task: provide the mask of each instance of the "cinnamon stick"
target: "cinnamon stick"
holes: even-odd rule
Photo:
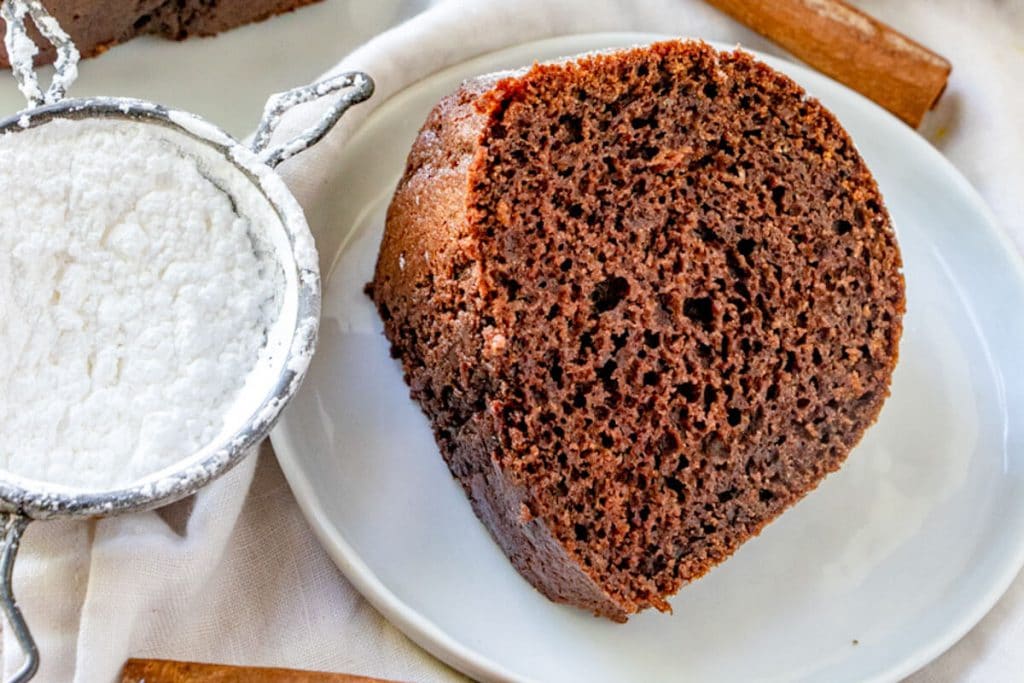
[[[381,679],[364,677],[348,674],[306,671],[276,668],[249,667],[149,659],[128,659],[122,671],[121,683],[390,683]]]
[[[951,69],[947,60],[886,25],[840,0],[706,0],[711,4],[757,32],[772,40],[806,63],[869,98],[915,128],[919,125],[925,113],[933,107],[945,88]]]

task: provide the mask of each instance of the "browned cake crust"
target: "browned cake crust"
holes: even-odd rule
[[[314,0],[45,0],[45,6],[72,38],[83,57],[92,57],[117,44],[143,34],[154,34],[176,40],[182,40],[191,36],[209,36],[248,23],[261,20],[318,1]],[[37,63],[50,63],[55,55],[51,45],[41,40],[29,21],[30,33],[42,49],[37,57]],[[0,67],[9,68],[6,48],[0,43]]]
[[[791,80],[741,52],[719,53],[703,43],[669,42],[469,81],[437,105],[418,136],[390,208],[371,292],[413,395],[430,418],[442,453],[484,523],[521,573],[545,595],[620,621],[648,605],[667,611],[667,597],[720,562],[838,467],[880,412],[896,360],[905,300],[900,255],[878,188],[847,135],[829,112]]]

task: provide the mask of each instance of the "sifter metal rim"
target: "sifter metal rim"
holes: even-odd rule
[[[187,458],[158,477],[154,475],[127,487],[102,492],[81,492],[43,485],[33,488],[30,480],[13,481],[0,473],[0,510],[39,520],[53,518],[84,518],[147,510],[168,504],[195,492],[236,465],[269,433],[284,407],[296,393],[306,373],[316,344],[321,306],[319,263],[312,236],[301,208],[279,175],[259,156],[219,128],[195,115],[141,100],[125,98],[98,97],[64,100],[22,112],[0,121],[0,135],[12,134],[58,119],[106,118],[132,121],[167,127],[217,151],[224,160],[242,172],[273,208],[288,238],[294,265],[278,259],[283,267],[296,270],[297,310],[291,340],[282,363],[283,370],[239,431],[230,440],[197,463]]]

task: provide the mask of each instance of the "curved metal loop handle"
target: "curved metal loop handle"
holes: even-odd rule
[[[252,148],[268,166],[273,167],[320,141],[350,107],[369,98],[374,92],[373,79],[361,72],[346,72],[325,80],[273,95],[267,100],[262,119],[253,139]],[[298,105],[321,98],[346,88],[350,88],[325,112],[316,125],[304,131],[278,147],[267,149],[272,133],[286,112]]]
[[[7,683],[25,683],[33,678],[39,668],[39,655],[38,650],[27,624],[16,601],[13,591],[13,568],[23,532],[30,520],[18,513],[2,512],[0,516],[0,531],[2,535],[0,542],[0,606],[19,646],[25,656],[25,662]]]
[[[55,103],[62,99],[77,77],[77,67],[80,55],[72,40],[55,19],[48,13],[39,0],[4,0],[0,6],[0,15],[6,23],[4,42],[13,73],[17,81],[19,89],[26,98],[29,107]],[[26,14],[30,17],[41,35],[56,48],[55,73],[47,90],[43,93],[33,66],[33,60],[39,49],[28,35],[25,25]]]

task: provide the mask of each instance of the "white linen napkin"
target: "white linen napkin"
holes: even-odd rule
[[[33,627],[44,658],[38,681],[114,681],[126,657],[143,656],[341,671],[409,681],[458,680],[458,675],[411,643],[362,600],[331,563],[304,522],[271,453],[265,448],[259,460],[252,458],[190,500],[163,511],[83,523],[51,522],[29,526],[14,577],[18,598]],[[334,70],[361,69],[374,76],[378,89],[372,101],[351,111],[344,124],[318,146],[280,169],[301,202],[307,203],[326,190],[319,171],[332,163],[353,125],[397,91],[440,68],[501,47],[554,35],[594,31],[650,31],[704,37],[780,54],[780,50],[698,0],[601,0],[553,2],[546,0],[448,0],[381,35],[343,59]],[[948,57],[955,66],[948,91],[921,130],[976,186],[1020,248],[1024,248],[1024,88],[1024,4],[1010,0],[905,2],[870,0],[855,3]],[[1024,578],[1019,578],[994,611],[957,646],[912,678],[918,682],[960,680],[987,681],[1017,680],[1024,667]],[[314,105],[287,119],[278,134],[280,140],[308,124],[317,113]],[[4,631],[3,668],[7,677],[20,665],[20,656],[9,632]]]

